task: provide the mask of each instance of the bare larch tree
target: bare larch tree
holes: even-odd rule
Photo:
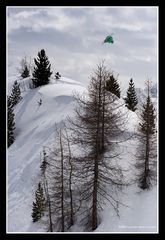
[[[104,65],[104,62],[101,62],[96,69],[91,77],[91,81],[88,90],[88,95],[84,96],[74,96],[78,106],[75,109],[75,114],[74,119],[69,118],[70,128],[72,131],[72,141],[82,149],[81,155],[77,156],[77,164],[79,164],[79,180],[78,178],[81,187],[83,206],[85,210],[83,211],[84,219],[83,219],[90,230],[95,230],[100,222],[99,217],[99,210],[102,206],[105,200],[109,201],[117,213],[118,215],[118,210],[119,202],[117,198],[116,189],[123,187],[123,176],[121,168],[117,164],[115,160],[119,156],[119,152],[115,151],[117,145],[115,140],[115,136],[120,134],[124,123],[124,119],[121,113],[118,98],[114,95],[106,90],[106,82],[111,74]],[[107,190],[107,185],[111,188]]]
[[[41,175],[44,187],[45,194],[46,198],[46,203],[47,211],[48,215],[49,223],[48,231],[53,232],[52,214],[51,203],[51,201],[50,196],[48,183],[47,179],[46,174],[47,165],[49,164],[47,159],[48,157],[46,153],[45,149],[43,149],[43,153],[41,165],[40,164],[41,171]]]
[[[73,171],[74,171],[72,162],[72,158],[71,147],[69,138],[67,130],[63,122],[60,127],[56,128],[56,137],[54,147],[49,148],[49,154],[48,158],[49,160],[49,164],[47,170],[47,174],[50,187],[50,195],[53,217],[53,224],[55,231],[60,231],[62,232],[69,231],[70,227],[74,224],[74,187],[73,187],[75,179],[73,181]]]

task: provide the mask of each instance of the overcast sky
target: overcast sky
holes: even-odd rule
[[[10,75],[16,74],[21,58],[25,55],[33,60],[41,49],[45,49],[47,55],[51,61],[53,73],[59,71],[61,75],[83,82],[85,84],[89,84],[89,77],[92,71],[101,60],[105,59],[107,67],[114,71],[115,75],[119,74],[118,79],[122,86],[127,88],[130,78],[133,78],[136,87],[144,87],[144,82],[149,77],[153,82],[157,82],[157,8],[141,7],[93,7],[89,8],[79,7],[46,7],[28,8],[8,7],[7,17],[8,73]],[[113,33],[114,44],[102,43],[106,36]]]

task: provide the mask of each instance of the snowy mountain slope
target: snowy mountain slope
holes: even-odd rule
[[[15,111],[16,133],[15,131],[16,139],[13,145],[9,148],[8,155],[8,221],[9,219],[8,231],[28,231],[29,223],[31,220],[29,213],[31,213],[32,190],[32,186],[34,186],[35,179],[38,173],[40,161],[40,154],[43,146],[47,146],[49,142],[53,141],[54,135],[55,123],[59,124],[68,114],[71,115],[74,106],[72,94],[76,91],[83,93],[85,89],[81,84],[71,85],[71,82],[67,83],[67,79],[65,77],[62,84],[51,84],[36,89],[32,89],[23,94],[23,100],[16,106]],[[38,102],[41,97],[43,105],[39,106]],[[24,212],[25,216],[21,216]]]
[[[11,145],[8,151],[8,211],[7,220],[8,232],[42,232],[44,231],[39,224],[33,224],[31,217],[32,202],[34,198],[34,187],[37,182],[38,173],[39,173],[40,156],[43,146],[49,146],[54,139],[54,135],[55,123],[60,124],[63,119],[68,115],[73,116],[74,101],[72,96],[74,92],[85,94],[86,90],[82,84],[74,80],[62,77],[58,82],[52,78],[50,84],[34,89],[29,89],[29,84],[30,78],[22,80],[16,77],[9,78],[9,92],[11,91],[12,83],[16,79],[20,84],[23,98],[19,104],[15,107],[16,137],[15,143]],[[124,190],[125,194],[120,196],[123,203],[128,204],[130,208],[120,207],[120,220],[115,214],[111,206],[107,203],[102,214],[102,222],[95,232],[131,232],[142,232],[152,232],[156,231],[156,188],[145,193],[136,193],[140,190],[134,186],[130,186]],[[137,144],[135,138],[121,144],[120,147],[122,152],[122,156],[119,162],[125,170],[129,170],[125,174],[128,181],[132,179],[133,172],[130,166],[133,162],[132,155],[134,152]],[[122,107],[122,111],[127,113],[128,122],[126,128],[125,137],[131,135],[134,131],[136,127],[138,119],[136,114]],[[81,227],[74,225],[71,231],[81,231]],[[123,99],[119,99],[119,105],[123,103]],[[38,103],[42,98],[42,103],[40,106]],[[139,228],[142,224],[146,227]],[[135,228],[132,226],[140,226]]]

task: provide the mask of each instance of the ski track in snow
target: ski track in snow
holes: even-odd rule
[[[49,146],[49,143],[52,143],[54,136],[55,123],[60,125],[61,121],[65,119],[68,115],[72,116],[74,106],[73,95],[76,91],[82,94],[86,93],[85,87],[80,83],[74,80],[62,77],[60,80],[56,81],[52,79],[50,84],[35,89],[27,90],[30,78],[24,79],[22,83],[17,77],[11,77],[8,82],[8,91],[10,94],[13,81],[16,80],[21,83],[24,90],[23,94],[23,98],[19,104],[15,107],[16,139],[14,143],[8,150],[8,182],[7,186],[8,198],[7,206],[8,232],[45,232],[39,223],[33,223],[31,218],[32,202],[34,199],[34,193],[37,182],[37,178],[39,173],[40,155],[44,146]],[[151,232],[156,231],[156,215],[157,211],[156,192],[157,190],[155,186],[151,191],[141,193],[136,186],[131,185],[124,190],[125,194],[121,195],[121,201],[130,207],[120,207],[120,219],[116,216],[114,211],[111,206],[107,203],[102,214],[102,222],[94,232]],[[123,152],[122,157],[119,161],[123,168],[129,170],[125,175],[128,180],[132,177],[133,173],[130,166],[132,163],[132,153],[135,152],[136,144],[136,140],[132,139],[125,142],[121,143],[119,149]],[[123,138],[127,138],[135,132],[137,120],[137,114],[129,111],[123,110],[128,112],[128,130],[123,134]],[[82,227],[75,224],[71,229],[75,232],[82,232]],[[43,103],[39,106],[38,102],[41,97]],[[120,104],[124,100],[120,100]]]

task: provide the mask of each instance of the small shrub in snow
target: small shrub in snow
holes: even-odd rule
[[[58,71],[55,75],[56,80],[60,79],[61,77],[61,76]]]

